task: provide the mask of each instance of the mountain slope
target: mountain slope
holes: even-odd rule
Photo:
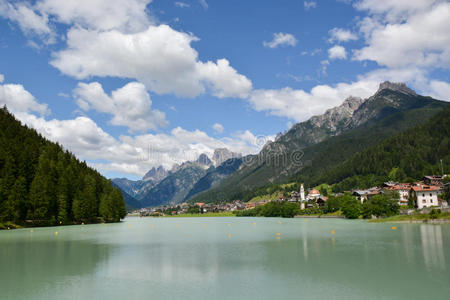
[[[186,201],[197,194],[210,189],[218,184],[223,180],[238,170],[242,163],[242,158],[233,158],[224,162],[216,168],[212,168],[199,180],[195,184],[183,200]]]
[[[125,202],[125,206],[127,211],[130,211],[141,208],[142,206],[140,202],[126,192],[121,189],[118,185],[113,182],[112,183],[113,187],[114,187],[120,190],[122,195]]]
[[[142,195],[139,199],[143,207],[164,205],[167,204],[175,204],[183,202],[186,196],[198,180],[204,176],[207,172],[203,165],[195,162],[188,162],[181,165],[176,172],[171,173],[157,185]]]
[[[100,218],[106,221],[118,221],[125,216],[126,212],[123,198],[119,190],[113,187],[110,182],[93,169],[88,167],[85,162],[81,162],[71,153],[63,150],[61,146],[45,139],[34,130],[24,126],[9,113],[6,108],[0,109],[0,222],[8,221],[18,224],[50,225],[89,222],[98,222]]]
[[[425,174],[440,174],[443,168],[444,173],[449,172],[450,166],[450,106],[448,106],[439,113],[431,118],[423,124],[409,129],[399,134],[393,136],[366,150],[356,153],[335,167],[319,173],[299,174],[298,179],[305,181],[311,185],[319,183],[326,183],[333,184],[357,176],[371,175],[378,176],[384,180],[392,179],[401,181],[407,178],[419,179]],[[353,182],[348,181],[342,184],[341,188],[349,188],[360,187],[364,188],[364,186],[358,186],[358,179]],[[389,176],[395,176],[398,178],[389,178]],[[442,167],[439,161],[442,159]],[[394,169],[395,174],[391,174]]]
[[[193,197],[190,201],[206,202],[217,201],[229,201],[233,199],[245,199],[250,195],[252,190],[272,183],[285,181],[293,175],[304,169],[310,172],[316,172],[337,164],[355,153],[371,146],[392,135],[421,123],[425,121],[447,105],[448,103],[417,95],[403,84],[394,84],[387,82],[381,84],[379,90],[371,97],[363,101],[353,98],[349,98],[340,106],[330,110],[321,116],[313,117],[309,120],[295,125],[285,134],[280,137],[274,142],[266,145],[258,155],[246,157],[245,162],[238,171],[210,190]]]

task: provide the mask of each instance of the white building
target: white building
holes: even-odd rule
[[[388,190],[395,191],[397,191],[398,192],[400,197],[399,199],[399,203],[397,203],[401,206],[405,206],[408,205],[409,193],[411,189],[411,185],[407,183],[399,183],[389,187]]]
[[[415,205],[416,203],[417,208],[421,209],[426,207],[439,206],[438,200],[438,196],[439,188],[436,186],[432,186],[420,184],[419,185],[413,186],[411,189],[412,195],[416,201]]]

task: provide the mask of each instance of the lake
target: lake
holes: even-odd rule
[[[450,292],[450,225],[368,223],[358,220],[322,219],[236,218],[146,218],[130,217],[121,223],[40,228],[0,231],[0,299],[300,299],[427,299],[431,297],[449,298]]]

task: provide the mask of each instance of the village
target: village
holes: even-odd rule
[[[441,176],[437,175],[423,176],[421,181],[410,183],[402,183],[389,181],[384,183],[380,186],[367,189],[358,189],[344,192],[354,197],[362,204],[377,195],[383,194],[389,191],[398,193],[398,202],[401,214],[409,214],[419,211],[427,212],[432,208],[438,208],[444,211],[450,211],[450,205],[448,197],[443,197],[450,194],[450,182],[443,183],[446,175]],[[269,200],[244,202],[237,200],[230,203],[185,203],[173,205],[168,205],[157,207],[143,208],[133,213],[143,216],[157,216],[212,213],[231,212],[247,210],[262,206],[270,202],[288,202],[300,204],[300,210],[324,207],[329,199],[330,194],[324,195],[317,189],[309,189],[305,190],[304,185],[300,184],[300,191],[292,191],[288,197],[281,197]],[[331,195],[336,197],[345,194],[343,193],[338,193]]]

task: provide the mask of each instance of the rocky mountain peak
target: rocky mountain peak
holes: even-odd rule
[[[160,166],[157,168],[154,167],[151,169],[144,175],[143,180],[146,181],[151,180],[155,182],[159,182],[165,178],[168,174],[168,171],[162,166]]]
[[[212,161],[209,158],[205,153],[204,153],[200,154],[200,155],[196,161],[199,164],[203,166],[205,166],[210,167],[208,166],[212,165]]]
[[[410,95],[416,95],[415,91],[414,91],[408,87],[405,83],[397,83],[386,81],[382,83],[381,83],[377,92],[378,93],[383,90],[387,89],[399,92]]]
[[[236,153],[231,151],[226,148],[218,148],[216,149],[215,150],[212,159],[214,161],[214,165],[217,166],[221,164],[227,160],[233,158],[238,158],[242,156],[240,153]]]

